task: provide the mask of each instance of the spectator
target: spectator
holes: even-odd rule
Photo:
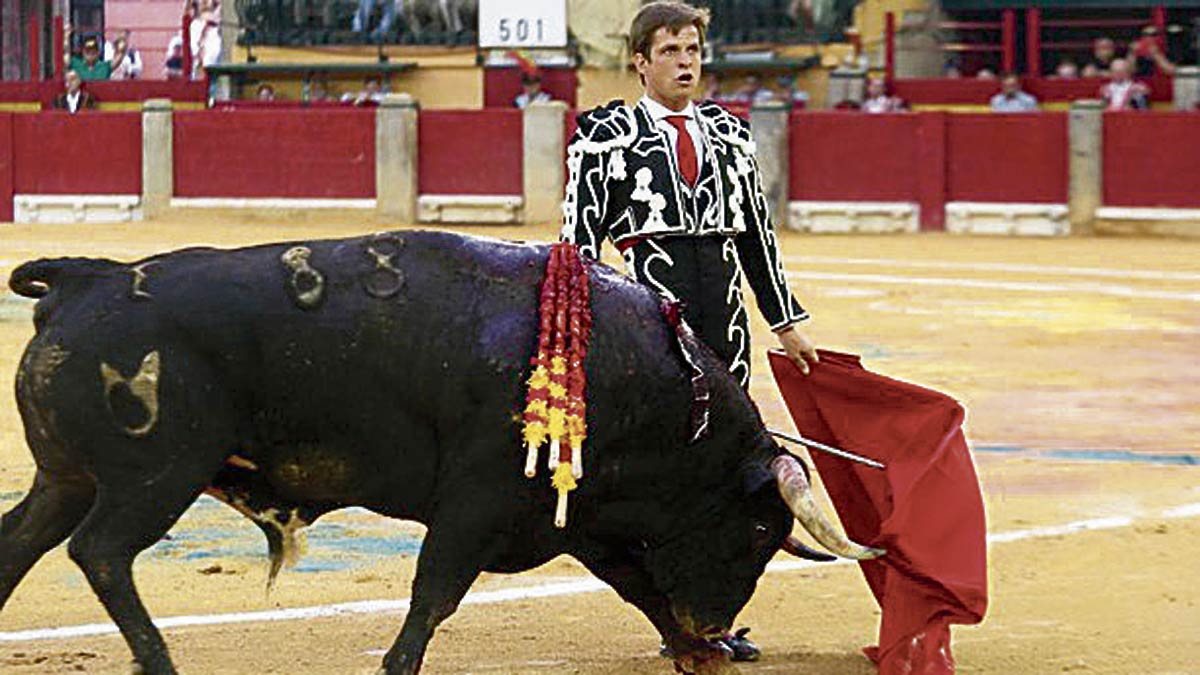
[[[74,70],[82,80],[107,80],[111,74],[111,64],[100,59],[101,53],[99,42],[95,36],[88,36],[82,43],[82,56],[72,56],[69,65],[69,70]]]
[[[976,79],[981,80],[996,80],[997,78],[995,72],[988,68],[985,67],[978,70],[976,74]]]
[[[704,74],[704,86],[701,100],[719,102],[723,100],[724,96],[721,91],[721,80],[718,74],[710,71]]]
[[[887,85],[883,79],[877,78],[870,78],[867,84],[867,95],[860,108],[865,112],[873,114],[897,112],[904,111],[907,107],[903,100],[888,93]]]
[[[776,100],[788,101],[794,109],[802,109],[806,107],[809,97],[806,91],[795,86],[795,81],[793,77],[787,75],[778,77],[776,81],[777,89],[775,96]]]
[[[316,80],[310,84],[308,92],[308,102],[322,103],[329,102],[333,99],[330,94],[326,83],[322,80]]]
[[[1111,65],[1111,80],[1100,88],[1099,94],[1106,104],[1106,109],[1110,111],[1127,110],[1145,110],[1149,108],[1148,98],[1150,91],[1145,85],[1132,79],[1130,64],[1126,59],[1113,59]]]
[[[341,98],[341,102],[348,103],[358,106],[377,106],[383,99],[386,94],[379,77],[369,77],[364,80],[364,88],[356,94],[346,93]]]
[[[1084,77],[1108,76],[1113,62],[1116,57],[1115,44],[1112,39],[1104,37],[1093,40],[1093,53],[1091,58],[1085,65]]]
[[[963,76],[958,63],[952,60],[946,62],[943,68],[943,77],[950,79],[959,79]]]
[[[1134,72],[1136,77],[1141,78],[1152,77],[1155,73],[1156,69],[1167,75],[1173,75],[1175,71],[1175,66],[1167,57],[1163,50],[1163,40],[1155,26],[1146,26],[1142,31],[1142,36],[1133,45],[1130,50],[1130,59],[1134,60]]]
[[[1064,60],[1057,65],[1055,72],[1055,77],[1059,79],[1077,79],[1079,76],[1079,72],[1075,63],[1070,60]]]
[[[993,112],[1004,113],[1038,111],[1038,104],[1036,98],[1022,90],[1020,79],[1015,73],[1006,73],[1001,80],[1001,92],[993,96],[990,101],[990,107]]]
[[[378,40],[389,33],[394,22],[398,9],[403,10],[403,0],[359,0],[358,8],[352,20],[352,28],[354,32],[361,33],[365,32],[369,23],[370,16],[377,2],[382,4],[381,18],[378,26],[370,34],[371,39]]]
[[[113,64],[114,71],[118,68],[118,62],[114,59],[117,42],[123,42],[125,49],[125,58],[128,62],[126,73],[126,79],[139,79],[142,74],[144,65],[139,51],[133,46],[131,38],[131,31],[125,29],[117,39],[105,42],[104,59]]]
[[[774,96],[770,89],[763,87],[759,79],[756,75],[747,75],[744,79],[741,87],[731,97],[730,102],[743,105],[754,105],[752,104],[773,100]]]
[[[222,39],[220,33],[220,18],[219,0],[201,0],[198,11],[191,22],[189,30],[190,35],[193,71],[191,75],[192,79],[198,79],[203,76],[203,68],[219,63],[222,49]]]
[[[65,74],[65,88],[64,92],[56,96],[52,106],[56,109],[64,110],[73,115],[81,110],[91,110],[95,108],[95,99],[84,89],[80,75],[75,70],[68,70]]]
[[[273,102],[277,100],[275,91],[272,85],[265,83],[261,83],[256,90],[256,100],[260,102]]]
[[[521,82],[523,91],[514,98],[513,105],[517,108],[522,110],[528,107],[532,102],[546,102],[552,100],[551,94],[541,89],[541,76],[535,72],[533,73],[522,73]]]
[[[164,78],[169,80],[180,79],[184,78],[183,67],[183,42],[180,34],[176,33],[169,41],[167,46],[163,72]]]
[[[109,61],[111,69],[110,79],[115,80],[126,80],[135,78],[132,58],[130,57],[127,44],[123,38],[118,38],[113,44],[113,49]]]

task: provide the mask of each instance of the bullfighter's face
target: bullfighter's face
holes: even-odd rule
[[[767,563],[780,548],[791,531],[794,520],[781,498],[773,480],[768,480],[747,491],[740,486],[732,488],[729,493],[710,495],[694,512],[702,521],[646,552],[646,565],[657,588],[668,596],[673,613],[688,634],[709,640],[729,630],[737,614],[749,600]]]
[[[647,96],[670,109],[678,111],[683,110],[699,88],[701,65],[701,34],[694,25],[689,25],[673,33],[669,27],[661,27],[653,35],[649,49],[649,57],[639,53],[634,54],[634,64],[643,81]]]

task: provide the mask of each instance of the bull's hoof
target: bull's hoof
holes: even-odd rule
[[[747,637],[750,628],[742,628],[735,633],[727,635],[719,640],[730,649],[732,662],[753,662],[758,660],[761,656],[761,651],[756,644]]]

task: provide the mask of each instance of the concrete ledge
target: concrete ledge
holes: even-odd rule
[[[919,231],[919,206],[914,202],[838,202],[792,201],[788,203],[788,229],[817,233],[906,233]]]
[[[140,195],[41,195],[19,194],[13,196],[15,223],[112,223],[138,221],[143,219]]]
[[[1106,234],[1200,238],[1200,209],[1143,208],[1125,207],[1099,207],[1095,213],[1094,231],[1099,234]]]
[[[425,223],[463,223],[510,224],[522,222],[524,199],[519,195],[423,195],[418,198],[417,210],[418,222]]]
[[[953,233],[1024,236],[1065,236],[1070,234],[1070,224],[1068,220],[1068,208],[1066,204],[992,203],[973,202],[949,202],[946,206],[946,230]]]
[[[375,209],[376,199],[326,198],[183,198],[175,197],[170,199],[170,207],[175,208],[250,209]]]

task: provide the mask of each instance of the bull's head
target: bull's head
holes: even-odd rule
[[[705,495],[698,507],[703,526],[697,531],[677,532],[645,550],[645,566],[657,589],[668,596],[672,613],[684,630],[684,643],[716,638],[730,629],[736,616],[750,598],[769,560],[781,549],[806,558],[830,560],[834,557],[811,550],[791,535],[794,519],[824,547],[839,556],[860,560],[876,558],[885,552],[857,544],[844,537],[815,504],[803,465],[797,459],[770,442],[771,451],[747,459],[738,469],[740,481],[727,481],[726,492],[716,491]]]

